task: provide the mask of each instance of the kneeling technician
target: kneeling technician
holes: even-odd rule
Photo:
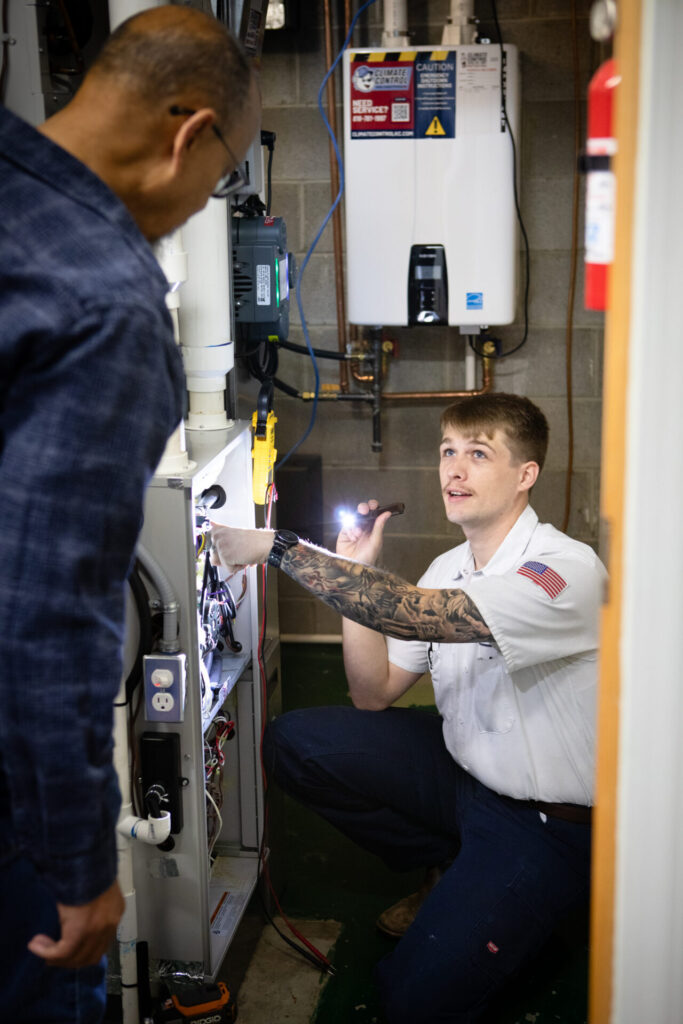
[[[598,612],[606,571],[591,548],[540,522],[528,501],[548,449],[548,425],[542,412],[526,398],[500,393],[460,399],[442,413],[439,477],[447,518],[462,529],[467,541],[436,558],[416,587],[376,567],[388,515],[341,530],[336,555],[304,542],[288,531],[213,529],[217,556],[226,567],[269,561],[342,614],[344,661],[353,707],[310,708],[289,712],[269,724],[264,747],[265,764],[282,788],[395,869],[437,868],[438,882],[426,895],[394,951],[378,963],[377,979],[388,1024],[415,1022],[435,1024],[476,1021],[505,982],[536,954],[563,915],[588,901],[594,765]],[[439,715],[390,706],[428,670],[431,674]]]

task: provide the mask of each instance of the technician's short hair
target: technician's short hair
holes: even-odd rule
[[[517,462],[534,461],[542,469],[547,451],[549,430],[546,418],[542,411],[526,397],[504,392],[459,398],[444,410],[441,417],[442,432],[451,427],[462,433],[482,434],[491,438],[498,427],[504,433],[513,458]]]
[[[211,16],[188,7],[178,7],[160,24],[154,13],[159,8],[151,8],[122,22],[105,42],[91,69],[92,73],[116,78],[149,105],[173,104],[179,96],[196,95],[199,102],[215,108],[221,127],[228,128],[240,114],[249,98],[252,68],[239,43],[221,22]]]

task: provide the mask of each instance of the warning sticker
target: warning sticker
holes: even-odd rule
[[[210,923],[211,932],[215,935],[227,934],[231,927],[231,922],[232,906],[234,902],[234,896],[225,890],[220,897],[216,906],[211,914]]]
[[[415,94],[416,98],[415,137],[442,138],[455,138],[455,94],[456,58],[453,52],[446,51],[442,54],[432,53],[429,58],[416,61]]]
[[[388,51],[353,53],[350,64],[351,138],[455,138],[455,87],[456,59],[453,51],[437,51]]]
[[[438,135],[442,136],[446,134],[445,130],[442,125],[438,117],[434,117],[430,125],[425,134],[428,136],[434,136]]]

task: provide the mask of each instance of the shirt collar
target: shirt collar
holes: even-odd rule
[[[519,560],[525,551],[538,523],[538,516],[528,504],[485,567],[480,570],[475,570],[473,554],[468,540],[463,546],[460,566],[453,576],[454,581],[473,575],[501,575],[510,570]]]
[[[33,176],[46,182],[53,188],[67,195],[75,202],[92,210],[118,228],[140,256],[144,252],[152,269],[163,276],[150,244],[144,237],[126,206],[104,181],[73,155],[6,108],[0,107],[0,150],[4,159],[21,167]]]

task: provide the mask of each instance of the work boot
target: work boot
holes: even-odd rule
[[[403,898],[384,911],[378,918],[376,922],[377,928],[386,935],[393,938],[401,938],[415,919],[420,908],[426,897],[433,887],[438,883],[444,872],[441,867],[431,867],[426,870],[424,880],[418,891]]]

